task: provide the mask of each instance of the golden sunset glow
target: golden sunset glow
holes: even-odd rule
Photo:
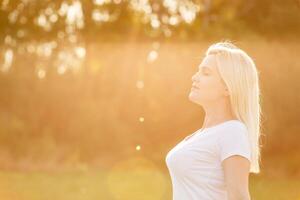
[[[0,125],[0,200],[42,200],[51,199],[59,200],[172,200],[172,183],[166,165],[166,154],[173,146],[202,126],[205,113],[202,108],[188,99],[193,84],[192,77],[197,71],[206,50],[212,43],[228,39],[247,51],[255,61],[259,74],[262,102],[262,148],[261,173],[249,176],[249,190],[253,200],[300,200],[300,189],[299,126],[299,83],[300,65],[298,60],[300,49],[300,1],[263,1],[161,0],[98,0],[86,1],[80,0],[42,1],[20,0],[1,0],[0,5]]]

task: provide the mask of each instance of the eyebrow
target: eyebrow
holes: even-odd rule
[[[199,70],[204,69],[202,70],[207,70],[211,71],[211,69],[210,68],[206,66],[201,66],[203,67],[199,66]]]

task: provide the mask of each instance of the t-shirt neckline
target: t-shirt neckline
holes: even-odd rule
[[[186,142],[190,141],[195,135],[200,134],[209,130],[211,130],[222,126],[230,122],[234,122],[235,121],[240,122],[240,120],[232,119],[234,120],[230,120],[224,121],[222,122],[217,124],[210,127],[205,128],[201,128],[193,133],[193,134],[190,135],[185,137],[183,141]]]

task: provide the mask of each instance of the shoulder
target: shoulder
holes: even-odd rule
[[[243,122],[235,121],[231,122],[233,123],[229,123],[225,125],[221,131],[220,129],[220,134],[218,134],[217,145],[218,143],[218,148],[220,151],[220,155],[221,161],[222,161],[229,157],[233,155],[240,155],[247,158],[249,160],[251,160],[251,150],[250,141],[248,135],[248,131],[245,124]]]
[[[243,122],[236,120],[237,121],[232,121],[228,123],[219,130],[218,139],[219,142],[222,143],[232,143],[236,142],[247,141],[248,139],[248,131],[247,127]]]
[[[225,134],[227,133],[229,134],[233,132],[240,133],[247,133],[247,127],[244,122],[237,120],[233,120],[235,121],[231,121],[226,124],[221,131],[225,133]]]

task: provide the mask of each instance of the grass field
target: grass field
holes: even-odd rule
[[[115,199],[130,200],[146,200],[151,199],[156,200],[160,199],[167,200],[172,200],[171,188],[171,184],[167,173],[148,173],[138,172],[126,174],[118,174],[113,178],[103,171],[81,171],[57,172],[53,173],[45,172],[20,172],[0,171],[0,198],[4,200],[93,200],[111,200]],[[251,175],[250,182],[250,191],[252,200],[300,200],[300,180],[286,179],[269,179]]]
[[[3,93],[3,99],[12,100],[10,113],[23,113],[27,117],[19,118],[13,115],[0,114],[0,120],[4,126],[0,126],[0,168],[9,170],[0,170],[0,200],[172,200],[172,187],[168,171],[162,169],[163,156],[181,139],[200,126],[200,112],[187,100],[187,93],[191,85],[191,77],[194,73],[204,50],[212,42],[204,40],[199,42],[177,43],[150,43],[146,42],[110,43],[89,46],[91,54],[86,64],[96,76],[84,87],[79,86],[84,82],[79,81],[75,84],[68,79],[54,79],[47,85],[37,86],[33,93],[26,85],[34,85],[36,80],[30,83],[9,81],[3,85],[4,91],[11,87],[16,87],[16,92]],[[256,38],[239,41],[255,59],[261,75],[262,85],[264,122],[263,163],[262,167],[264,174],[250,176],[250,188],[251,200],[300,200],[300,173],[298,107],[299,93],[295,92],[299,85],[299,56],[300,48],[298,40],[268,40]],[[32,170],[35,166],[50,167],[59,164],[71,166],[82,160],[98,163],[109,170],[96,170],[86,169],[55,172]],[[157,165],[148,159],[118,160],[123,154],[118,152],[126,152],[124,155],[148,155],[161,164]],[[145,93],[137,98],[136,93],[136,83],[141,83],[140,79],[146,82]],[[154,64],[147,61],[150,52],[159,57]],[[142,124],[137,120],[140,116],[146,117]],[[153,44],[159,44],[159,50],[153,50]],[[115,162],[119,163],[113,168],[106,167]],[[36,119],[46,120],[37,125]],[[19,99],[25,100],[28,104],[23,105]],[[106,84],[103,88],[95,89],[102,84]],[[181,114],[174,117],[174,111]],[[124,97],[128,103],[124,107]],[[31,112],[39,109],[44,112]],[[283,69],[289,73],[281,73]],[[93,130],[87,134],[85,130]],[[44,99],[40,100],[41,92]],[[134,168],[140,163],[141,167]],[[136,146],[143,147],[137,150]],[[55,113],[52,108],[57,108]],[[131,109],[133,105],[137,109]],[[176,86],[174,90],[169,89]]]

